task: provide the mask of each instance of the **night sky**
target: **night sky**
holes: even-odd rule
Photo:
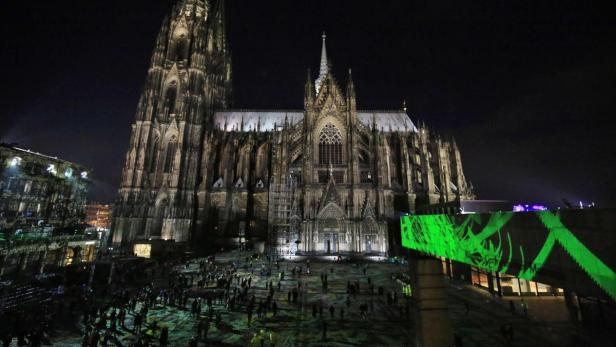
[[[551,207],[562,206],[561,198],[604,206],[616,204],[616,82],[616,20],[612,10],[587,1],[317,1],[227,1],[227,31],[233,56],[234,108],[302,108],[306,69],[318,70],[321,31],[327,31],[328,54],[338,81],[346,84],[347,68],[352,68],[360,109],[399,109],[404,98],[413,121],[422,121],[442,134],[454,135],[461,149],[466,176],[474,183],[478,198],[547,203]],[[0,6],[2,86],[0,96],[0,142],[18,142],[19,146],[86,165],[94,170],[91,199],[113,201],[118,187],[132,122],[157,33],[172,1],[135,0],[113,1],[39,1],[4,1]]]

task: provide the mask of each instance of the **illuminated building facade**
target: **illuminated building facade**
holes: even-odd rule
[[[215,240],[221,243],[246,239],[266,240],[280,254],[314,253],[319,254],[386,254],[396,239],[399,213],[411,211],[422,205],[474,198],[473,189],[464,176],[460,152],[454,140],[436,136],[424,125],[415,126],[404,108],[381,111],[358,109],[356,91],[350,71],[344,88],[334,78],[327,59],[325,35],[323,35],[319,74],[315,81],[308,73],[302,110],[231,110],[231,58],[225,35],[224,7],[222,1],[185,0],[177,2],[170,15],[164,21],[156,43],[144,89],[138,105],[115,211],[112,242],[117,245],[131,245],[140,240],[164,239],[200,244]]]
[[[86,197],[90,181],[90,171],[80,165],[52,157],[22,149],[9,145],[1,144],[0,149],[0,254],[0,276],[11,272],[30,273],[40,273],[47,265],[62,266],[83,261],[90,261],[94,259],[98,242],[95,236],[90,236],[83,233],[75,233],[75,229],[84,222]]]
[[[2,171],[0,178],[0,229],[13,231],[30,232],[66,228],[83,222],[87,193],[90,182],[89,177],[89,170],[80,165],[56,158],[3,144],[0,147],[0,167]]]

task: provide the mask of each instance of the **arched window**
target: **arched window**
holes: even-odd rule
[[[180,62],[184,61],[187,57],[187,41],[184,35],[185,34],[182,34],[179,39],[177,43],[176,50],[176,62]]]
[[[177,148],[177,140],[175,136],[173,136],[170,140],[167,145],[165,160],[164,167],[164,173],[168,173],[172,171],[174,165],[174,161]]]
[[[156,160],[158,155],[159,147],[159,141],[158,137],[155,137],[153,145],[151,149],[148,165],[149,165],[149,172],[154,172],[156,168],[155,163],[156,165]]]
[[[343,164],[342,147],[342,137],[340,131],[331,123],[327,123],[323,128],[319,136],[319,164]]]
[[[176,113],[177,88],[177,83],[176,81],[172,81],[168,87],[165,93],[165,100],[164,105],[167,110],[167,114],[172,114]]]

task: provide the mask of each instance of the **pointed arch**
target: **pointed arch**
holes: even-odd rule
[[[374,217],[370,216],[365,218],[364,218],[363,222],[364,226],[362,230],[364,234],[378,234],[378,225]]]
[[[173,171],[174,163],[177,150],[177,137],[174,135],[172,135],[167,143],[166,148],[164,165],[164,169],[163,172],[165,173],[169,173]]]
[[[183,62],[188,59],[189,47],[189,41],[188,43],[189,33],[184,22],[181,22],[175,29],[173,33],[173,41],[171,47],[171,51],[170,58],[175,61],[179,63]]]
[[[322,128],[319,135],[319,164],[325,165],[330,164],[343,164],[343,152],[342,147],[343,139],[340,131],[333,123],[328,122]]]
[[[148,157],[147,166],[148,172],[155,172],[157,159],[160,146],[160,141],[158,133],[155,133],[151,148],[150,149]]]
[[[342,209],[339,205],[332,201],[333,202],[329,202],[326,206],[322,208],[317,217],[318,219],[325,220],[339,220],[344,219],[345,215],[344,211]]]
[[[164,95],[164,107],[166,111],[166,115],[176,114],[177,104],[178,90],[179,86],[177,80],[173,79],[167,84]]]

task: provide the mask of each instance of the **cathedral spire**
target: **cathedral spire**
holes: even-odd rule
[[[216,22],[217,30],[217,45],[221,51],[226,52],[227,48],[226,35],[226,29],[225,8],[225,4],[224,0],[218,0],[217,19],[217,24]]]
[[[320,66],[319,75],[315,82],[315,88],[318,95],[319,90],[325,79],[329,71],[328,62],[326,51],[326,35],[324,31],[322,34],[322,48]]]

